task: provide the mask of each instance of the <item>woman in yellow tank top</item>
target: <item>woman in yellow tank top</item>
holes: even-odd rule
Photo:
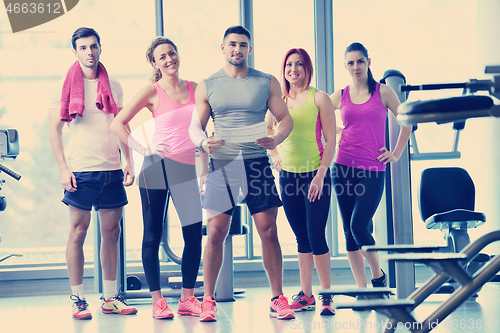
[[[312,291],[312,283],[313,267],[316,266],[322,289],[330,289],[330,255],[325,236],[325,229],[330,205],[331,183],[329,167],[334,153],[335,145],[336,125],[333,105],[327,94],[310,86],[313,70],[311,59],[305,49],[290,49],[286,54],[282,66],[282,85],[283,95],[293,120],[293,130],[279,148],[271,151],[274,166],[279,172],[281,195],[286,216],[297,240],[301,287],[301,291],[293,297],[291,308],[296,311],[315,310],[315,300]],[[333,315],[332,298],[322,299],[321,315]],[[268,114],[268,134],[272,135],[274,119]]]

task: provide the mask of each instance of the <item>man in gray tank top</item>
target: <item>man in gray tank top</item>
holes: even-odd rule
[[[203,300],[200,321],[213,321],[217,320],[216,305],[214,298],[216,283],[223,257],[223,244],[229,229],[231,215],[235,205],[244,199],[251,213],[262,242],[263,263],[270,282],[272,294],[270,316],[280,319],[294,319],[295,315],[283,293],[282,286],[282,254],[277,234],[276,220],[278,209],[281,205],[266,150],[272,150],[288,136],[292,129],[292,119],[284,102],[281,97],[280,85],[275,77],[250,68],[247,61],[252,49],[249,30],[241,26],[233,26],[226,30],[221,48],[226,60],[223,68],[199,84],[195,92],[197,113],[193,113],[193,119],[190,130],[190,137],[200,151],[211,153],[210,172],[207,177],[204,204],[209,222],[207,243],[204,252],[203,264],[205,293]],[[265,136],[265,116],[268,108],[279,124],[273,136]],[[206,138],[204,133],[209,117],[212,117],[215,129],[213,137]]]

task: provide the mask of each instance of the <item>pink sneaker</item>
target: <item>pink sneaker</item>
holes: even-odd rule
[[[216,301],[211,298],[207,297],[204,297],[202,303],[201,301],[201,306],[200,321],[205,322],[212,321],[216,321],[217,319],[217,308]]]
[[[156,301],[153,306],[153,310],[152,317],[156,319],[170,319],[174,317],[174,316],[173,312],[169,309],[168,304],[165,298],[161,298]]]
[[[271,301],[270,312],[270,317],[274,318],[283,319],[294,319],[295,317],[295,312],[290,307],[287,299],[284,295],[280,295],[278,298]]]
[[[292,297],[293,302],[289,307],[295,311],[314,311],[316,307],[314,295],[310,296],[312,297],[308,297],[302,292],[304,291],[300,291],[300,292]]]
[[[180,315],[187,315],[199,317],[201,312],[201,303],[196,297],[192,296],[185,300],[186,301],[179,300],[177,313]]]

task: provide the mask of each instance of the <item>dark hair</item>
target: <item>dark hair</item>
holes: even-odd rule
[[[285,73],[286,63],[289,56],[293,54],[299,54],[302,58],[304,68],[307,79],[307,85],[303,88],[308,88],[311,82],[312,76],[314,71],[311,59],[307,52],[301,48],[292,48],[285,54],[282,65],[282,84],[283,82],[282,88],[284,95],[289,96],[290,87],[290,83],[285,79]]]
[[[346,53],[358,51],[362,52],[364,56],[368,59],[369,58],[368,54],[368,50],[360,43],[356,42],[351,44],[347,47],[345,52],[345,56],[348,54]],[[376,88],[376,81],[373,77],[373,75],[370,68],[368,66],[368,84],[369,92],[372,96]]]
[[[71,40],[73,48],[74,49],[76,50],[76,40],[82,38],[90,37],[91,36],[95,36],[97,40],[98,45],[101,46],[100,42],[100,38],[98,34],[95,30],[91,28],[81,27],[74,32]]]
[[[246,28],[242,26],[238,25],[239,26],[232,26],[227,29],[224,34],[223,41],[224,41],[226,37],[230,34],[238,34],[247,36],[250,42],[251,40],[251,36],[250,31]]]
[[[159,45],[166,44],[170,44],[174,49],[177,54],[178,50],[176,46],[170,39],[163,37],[156,37],[151,43],[151,44],[146,53],[146,57],[149,63],[155,63],[154,54],[153,56],[154,51]],[[153,75],[151,79],[152,83],[159,81],[162,77],[161,71],[160,71],[155,68]]]

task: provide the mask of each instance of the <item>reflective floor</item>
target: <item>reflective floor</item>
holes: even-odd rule
[[[98,294],[88,294],[87,298],[94,316],[92,320],[80,321],[72,319],[70,312],[71,302],[68,296],[57,295],[51,296],[17,297],[0,298],[0,333],[19,332],[65,332],[69,333],[120,332],[140,333],[151,332],[239,332],[330,332],[339,330],[341,332],[383,332],[382,328],[387,319],[383,315],[372,311],[356,312],[349,309],[338,310],[335,316],[320,316],[318,312],[298,313],[295,320],[279,320],[269,318],[270,289],[266,288],[247,288],[244,294],[237,296],[235,302],[218,303],[218,321],[213,323],[200,323],[197,318],[176,315],[172,320],[157,320],[152,318],[150,300],[143,299],[128,300],[139,309],[138,314],[129,316],[102,314],[99,310],[100,303]],[[475,300],[469,300],[456,310],[451,316],[441,323],[432,331],[437,333],[460,332],[500,332],[499,314],[500,298],[500,283],[489,283],[484,287]],[[414,314],[418,320],[422,320],[437,307],[440,302],[446,299],[450,295],[432,295],[429,299],[417,308]],[[292,295],[298,292],[298,287],[284,287],[285,295],[291,299]],[[177,299],[168,299],[171,308],[175,313],[177,309]],[[335,298],[336,301],[351,301],[352,298],[340,296]],[[395,332],[409,332],[402,327]]]

